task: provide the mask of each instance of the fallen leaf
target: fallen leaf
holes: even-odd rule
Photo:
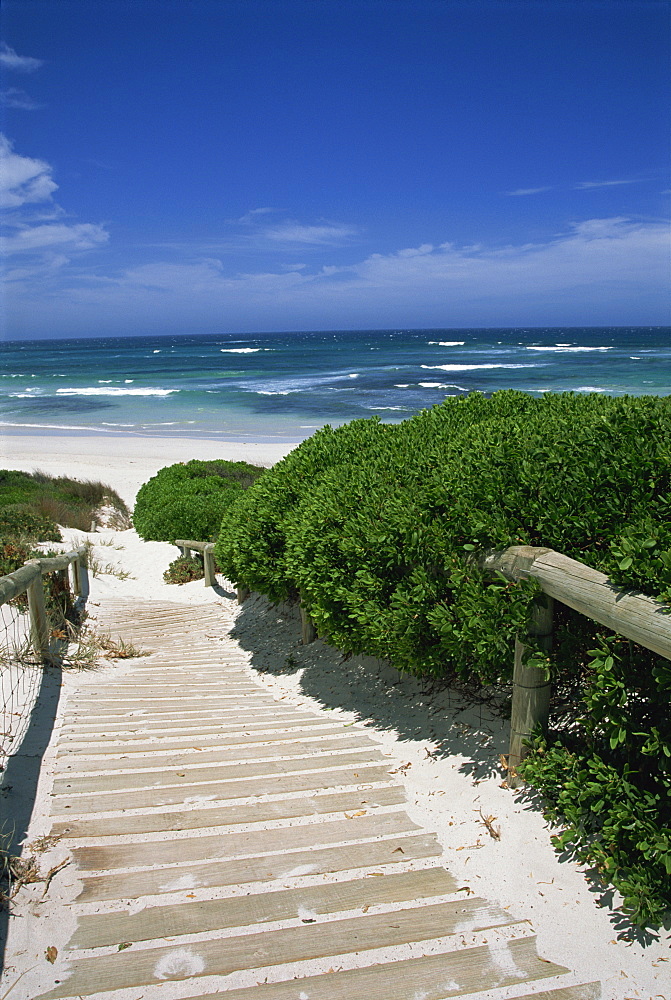
[[[49,946],[46,950],[45,956],[47,961],[54,965],[57,958],[58,952],[57,948],[53,946]]]
[[[404,848],[398,847],[391,853],[401,852],[399,853],[405,853],[403,849]]]
[[[366,810],[362,810],[352,813],[344,813],[345,817],[349,819],[366,815]]]
[[[133,942],[123,942],[118,945],[118,950],[119,952],[131,947],[132,943]]]
[[[367,913],[370,907],[370,904],[365,904],[362,908],[362,912],[365,913]]]

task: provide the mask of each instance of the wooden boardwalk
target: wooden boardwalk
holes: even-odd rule
[[[226,994],[231,1000],[436,1000],[464,996],[485,1000],[594,1000],[601,995],[598,983],[578,984],[570,971],[538,957],[532,927],[462,888],[441,864],[441,848],[433,834],[415,826],[404,810],[405,796],[374,741],[362,731],[275,700],[249,676],[240,647],[226,637],[221,607],[109,600],[97,610],[100,626],[154,652],[103,679],[87,677],[65,705],[52,798],[52,830],[70,850],[81,881],[81,892],[70,908],[78,924],[44,998],[95,998],[99,1000],[193,1000]]]

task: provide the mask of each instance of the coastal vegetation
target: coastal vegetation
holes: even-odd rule
[[[60,542],[62,538],[59,525],[88,531],[92,524],[104,519],[108,526],[122,529],[131,526],[130,512],[121,497],[107,485],[96,481],[82,481],[67,477],[55,477],[39,472],[29,473],[0,469],[0,576],[8,575],[23,566],[29,559],[44,557],[58,553],[46,551],[43,543]],[[74,621],[76,615],[69,589],[60,574],[51,574],[46,578],[45,594],[48,608],[59,620]],[[15,600],[21,605],[27,602],[23,595]]]
[[[110,487],[100,482],[88,480],[82,481],[67,477],[54,477],[40,472],[28,473],[16,471],[0,470],[0,537],[26,535],[44,541],[59,541],[61,537],[57,525],[88,531],[94,521],[98,523],[103,513],[108,526],[122,530],[130,526],[130,512],[121,497]]]
[[[186,463],[179,463],[163,468],[139,489],[134,510],[134,524],[139,535],[146,540],[174,542],[176,538],[186,538],[201,541],[214,541],[218,534],[223,515],[235,498],[251,486],[264,473],[265,469],[243,462],[192,460]]]
[[[667,604],[671,603],[671,403],[667,398],[556,394],[539,397],[507,390],[487,398],[479,394],[453,398],[398,425],[384,425],[375,419],[319,430],[245,492],[236,493],[224,516],[215,553],[223,572],[240,587],[261,592],[274,601],[299,599],[321,636],[347,654],[369,653],[414,673],[500,689],[510,680],[515,634],[526,632],[537,584],[485,577],[476,565],[477,554],[521,544],[549,547],[605,572],[616,587],[639,589]],[[549,816],[562,826],[555,845],[589,866],[597,882],[618,888],[626,916],[640,927],[658,924],[671,906],[671,664],[560,605],[551,662],[538,650],[539,669],[551,668],[554,690],[550,733],[536,736],[522,775],[545,796]]]

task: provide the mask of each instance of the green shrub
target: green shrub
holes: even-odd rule
[[[38,472],[30,474],[16,471],[0,470],[0,510],[19,507],[30,510],[36,515],[67,527],[88,531],[99,509],[104,506],[111,508],[114,526],[122,529],[130,526],[130,514],[125,503],[111,487],[97,481],[81,481],[65,477],[54,477]],[[48,537],[42,540],[56,540]]]
[[[34,511],[27,504],[10,504],[0,507],[0,537],[4,538],[20,536],[26,536],[45,541],[62,541],[61,534],[55,521]]]
[[[223,515],[235,497],[244,490],[263,473],[263,469],[244,462],[208,461],[193,460],[163,468],[138,491],[133,521],[140,536],[146,540],[173,541],[178,538],[207,541],[216,539]]]
[[[239,585],[264,593],[273,600],[301,598],[320,634],[347,653],[364,652],[383,657],[402,669],[480,684],[505,681],[511,676],[514,636],[525,630],[537,584],[482,577],[473,558],[479,552],[521,544],[550,547],[608,573],[616,586],[638,588],[669,603],[671,590],[671,401],[656,397],[614,398],[597,395],[549,394],[539,398],[508,390],[487,398],[478,394],[452,399],[397,426],[359,420],[336,430],[326,427],[296,449],[228,508],[215,551],[225,575]],[[583,748],[595,785],[615,808],[617,780],[626,788],[628,774],[649,769],[651,738],[663,763],[671,753],[669,690],[656,687],[656,656],[630,644],[632,667],[619,682],[608,685],[591,651],[605,641],[600,627],[566,608],[560,610],[552,669],[556,689],[554,734],[566,748],[571,732]],[[670,901],[657,868],[657,896],[650,895],[650,867],[635,857],[633,842],[659,845],[659,839],[638,830],[625,837],[625,819],[613,820],[596,793],[572,800],[584,826],[566,816],[576,842],[586,851],[596,835],[613,861],[602,870],[617,875],[632,921],[647,921]],[[664,764],[657,784],[642,787],[646,819],[659,832],[670,825],[669,773]],[[525,775],[545,791],[562,787],[561,754],[548,755],[544,767],[529,765]],[[621,718],[617,698],[639,706],[614,732],[610,720]],[[563,705],[559,726],[559,693],[572,692]],[[555,802],[559,815],[570,799]]]
[[[180,556],[171,562],[164,574],[164,581],[169,584],[183,584],[204,578],[204,566],[202,558],[191,556]]]

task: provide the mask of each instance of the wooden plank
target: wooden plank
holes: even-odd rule
[[[510,943],[510,954],[514,963],[524,974],[523,978],[500,981],[500,972],[489,949],[481,946],[450,953],[372,965],[365,968],[355,969],[226,991],[229,1000],[362,1000],[443,1000],[527,982],[540,981],[566,972],[562,967],[539,960],[535,953],[534,938],[526,938]],[[516,1000],[599,1000],[601,994],[597,983],[584,986],[527,994],[523,997],[507,994]],[[189,1000],[211,1000],[220,993],[210,993],[189,994]]]
[[[134,951],[132,947],[116,954],[98,956],[70,962],[70,977],[50,993],[50,997],[76,996],[108,989],[120,989],[213,975],[224,976],[240,970],[269,968],[276,965],[355,953],[402,944],[436,939],[450,920],[452,905],[443,903],[387,913],[324,922],[219,939],[194,942],[188,948],[173,946],[145,949]],[[485,970],[495,976],[498,986],[518,983],[528,977],[525,959],[531,959],[531,964],[546,965],[542,975],[557,974],[564,970],[550,963],[539,963],[533,945],[527,954],[519,954],[518,943],[505,941],[497,953],[491,946],[482,951],[482,968],[473,967],[472,956],[460,975],[476,973],[479,983]],[[453,955],[445,955],[445,963],[448,968]]]
[[[250,740],[249,743],[231,740],[223,747],[214,746],[178,747],[174,753],[166,752],[166,748],[159,745],[153,748],[154,752],[149,754],[138,754],[119,748],[118,756],[107,755],[106,759],[91,759],[91,749],[82,760],[71,754],[59,756],[59,773],[64,776],[95,775],[122,770],[126,773],[149,773],[166,768],[189,766],[195,763],[234,762],[300,756],[315,752],[324,753],[349,749],[366,749],[376,745],[364,736],[359,737],[341,732],[330,736],[318,734],[309,738],[303,733],[281,739]]]
[[[199,739],[216,739],[222,736],[267,733],[271,739],[277,733],[309,728],[313,732],[325,731],[336,725],[327,718],[300,715],[280,718],[270,714],[264,722],[255,716],[255,721],[219,722],[186,719],[172,724],[170,720],[144,723],[141,728],[137,724],[126,721],[115,725],[106,724],[104,733],[100,732],[100,725],[84,726],[69,726],[67,730],[60,730],[59,747],[64,752],[75,752],[80,745],[86,746],[93,743],[97,746],[96,752],[116,752],[114,744],[119,743],[140,750],[153,745],[155,741],[170,740],[178,741],[193,740],[195,732]]]
[[[600,1000],[602,994],[601,983],[594,981],[592,982],[579,985],[573,985],[547,991],[537,992],[514,999],[516,1000]]]
[[[320,823],[186,838],[167,841],[153,841],[97,847],[76,847],[71,854],[81,871],[103,871],[170,864],[175,865],[209,859],[233,858],[279,851],[324,846],[340,843],[386,837],[421,830],[403,811],[339,820],[324,820]]]
[[[433,835],[419,834],[369,842],[360,844],[290,852],[283,854],[222,861],[213,861],[181,867],[178,872],[154,869],[131,873],[119,872],[96,876],[81,875],[83,886],[78,901],[83,902],[129,899],[165,893],[188,892],[198,888],[217,888],[227,886],[270,882],[306,876],[367,869],[373,869],[372,879],[381,870],[386,874],[409,860],[435,858],[442,855],[442,849]]]
[[[78,948],[95,948],[115,945],[123,941],[150,941],[168,937],[250,926],[270,921],[299,920],[309,923],[318,920],[320,916],[392,903],[407,903],[451,894],[455,887],[454,879],[442,868],[413,872],[392,873],[383,878],[367,878],[270,892],[266,891],[244,896],[150,907],[136,913],[118,912],[81,917],[70,946]],[[451,903],[450,921],[440,927],[441,933],[453,933],[457,925],[469,924],[469,930],[515,923],[506,912],[475,897],[464,897]]]
[[[391,782],[388,767],[371,766],[362,763],[346,769],[335,767],[329,770],[278,775],[222,780],[220,769],[215,770],[218,779],[200,783],[185,781],[181,787],[154,788],[129,791],[124,789],[106,794],[98,791],[77,797],[74,807],[77,814],[94,813],[126,809],[187,803],[196,801],[246,798],[266,794],[281,794],[285,792],[331,789],[338,787],[354,785],[358,787],[369,782]],[[53,815],[63,815],[74,806],[70,795],[59,795],[52,800],[51,811]]]
[[[72,796],[79,793],[103,793],[150,788],[153,794],[159,788],[167,786],[181,786],[187,790],[195,782],[218,781],[245,777],[252,778],[272,774],[280,776],[286,773],[323,769],[351,764],[364,766],[371,761],[383,760],[382,755],[365,748],[359,751],[321,753],[311,748],[307,751],[311,756],[299,757],[294,760],[275,760],[237,764],[222,763],[217,766],[195,766],[181,765],[185,770],[173,767],[165,773],[146,772],[106,775],[100,777],[81,777],[56,778],[53,784],[53,794]],[[328,783],[328,774],[324,779]]]
[[[64,716],[64,725],[74,728],[81,724],[88,726],[100,726],[101,722],[113,726],[121,722],[142,725],[159,725],[174,721],[177,725],[183,720],[187,722],[203,719],[209,721],[242,721],[239,706],[228,704],[220,708],[198,707],[166,712],[150,712],[146,709],[138,710],[130,709],[125,712],[117,711],[99,717],[95,712],[72,711],[67,707]],[[253,711],[249,715],[250,720],[277,717],[284,718],[283,713],[288,713],[288,706],[284,706],[269,698],[260,699],[254,698]]]
[[[222,689],[209,693],[205,692],[201,694],[192,690],[185,691],[183,695],[172,695],[160,698],[154,698],[143,695],[133,696],[133,708],[157,708],[165,712],[173,708],[206,706],[210,707],[219,703],[224,706],[234,701],[240,705],[250,697],[253,704],[256,695],[260,694],[259,689],[251,689],[240,691],[233,690],[229,692],[222,685]],[[128,696],[105,698],[100,695],[86,700],[72,700],[72,709],[86,711],[92,710],[120,712],[128,708]]]
[[[80,744],[85,748],[90,745],[99,746],[98,752],[116,752],[109,741],[118,742],[124,749],[134,747],[138,751],[155,746],[160,746],[162,742],[192,740],[196,737],[213,740],[237,740],[241,742],[253,738],[264,738],[269,741],[275,738],[282,738],[285,733],[302,733],[314,735],[347,731],[368,736],[366,729],[344,726],[340,720],[301,715],[279,716],[272,713],[262,717],[256,715],[248,720],[238,718],[201,720],[197,719],[173,720],[167,719],[155,724],[153,718],[150,724],[144,723],[141,718],[111,725],[106,723],[102,730],[97,724],[86,731],[81,727],[73,727],[60,735],[59,750],[63,753],[77,752]]]
[[[53,823],[51,830],[52,835],[66,836],[70,839],[99,837],[185,830],[263,822],[346,811],[350,813],[391,805],[405,804],[405,791],[399,785],[358,792],[348,791],[338,793],[314,794],[308,797],[288,798],[244,804],[228,804],[212,808],[201,808],[184,811],[153,812],[133,815],[125,812],[119,815],[89,819],[74,817],[70,820]]]

